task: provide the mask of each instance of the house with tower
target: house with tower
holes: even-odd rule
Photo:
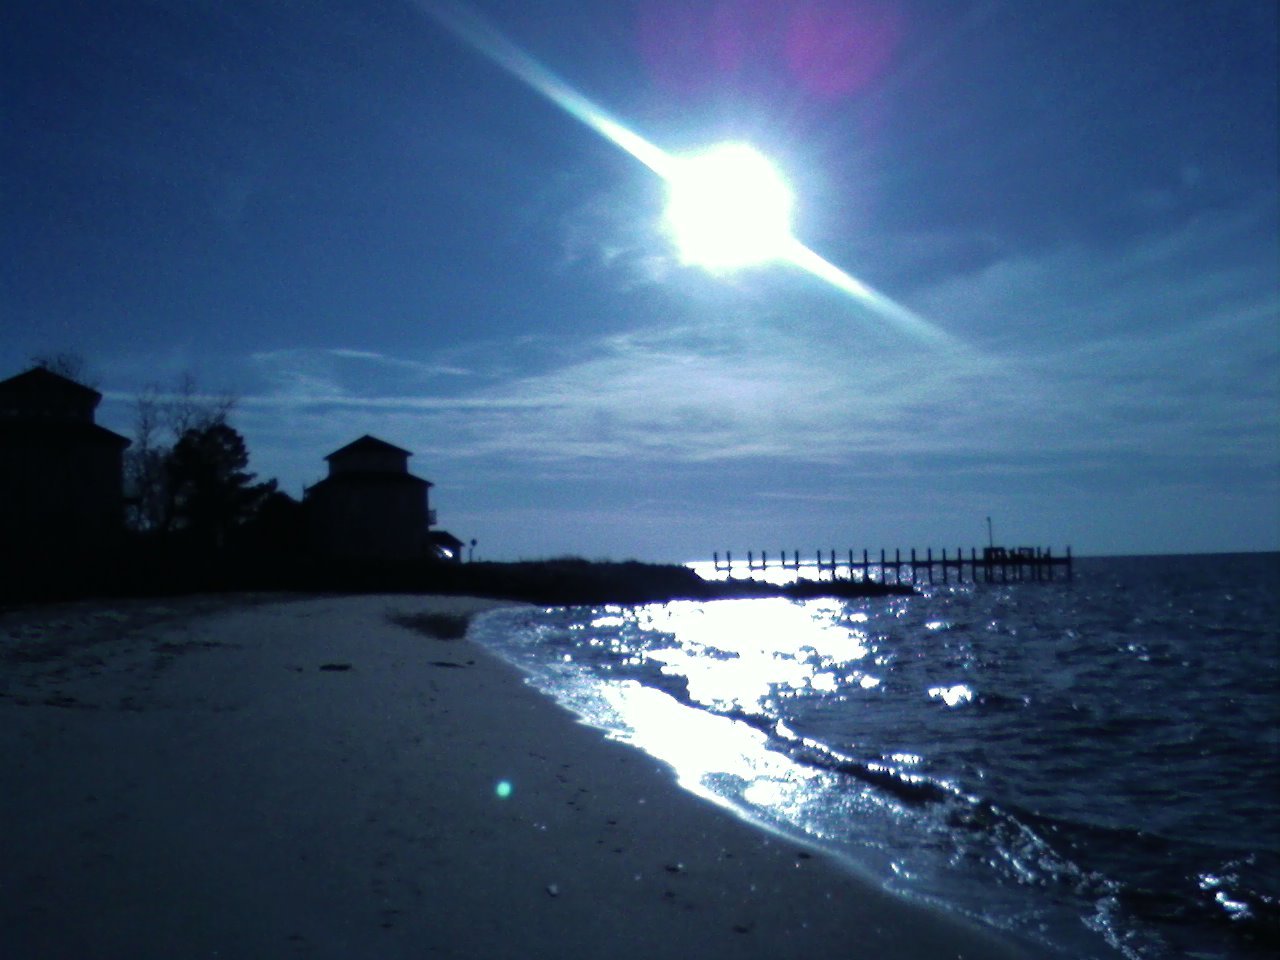
[[[367,434],[326,456],[329,475],[304,491],[304,497],[311,548],[326,556],[345,559],[402,561],[427,557],[432,554],[429,533],[435,516],[429,505],[429,492],[433,483],[408,472],[409,451]]]
[[[95,423],[95,412],[103,396],[98,391],[43,367],[35,367],[0,382],[0,538],[12,561],[26,556],[34,560],[97,556],[102,549],[116,544],[124,532],[123,455],[131,441]]]

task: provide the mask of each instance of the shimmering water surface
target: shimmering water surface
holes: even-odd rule
[[[1077,560],[1072,582],[920,586],[920,595],[860,601],[757,599],[643,606],[496,611],[478,620],[472,635],[524,669],[534,684],[608,733],[671,763],[681,784],[768,828],[808,837],[890,888],[961,911],[1035,942],[1046,956],[1081,958],[1275,957],[1280,937],[1280,555],[1268,555]]]

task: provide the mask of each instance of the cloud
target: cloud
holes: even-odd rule
[[[597,476],[651,477],[740,465],[754,476],[755,491],[842,497],[809,477],[862,483],[971,484],[1043,482],[1122,485],[1137,482],[1202,485],[1261,482],[1278,470],[1274,437],[1280,429],[1275,269],[1250,252],[1250,238],[1267,219],[1263,213],[1202,213],[1173,230],[1094,250],[1075,244],[1037,254],[973,264],[911,294],[911,303],[977,345],[970,351],[905,348],[854,319],[850,308],[831,297],[790,296],[785,310],[691,300],[679,316],[607,335],[478,342],[419,357],[397,357],[358,348],[271,351],[252,355],[259,387],[242,395],[239,408],[258,449],[315,466],[323,454],[362,433],[374,432],[419,453],[423,462],[464,464],[467,476],[582,479]]]
[[[1234,205],[1191,212],[1174,226],[1103,244],[1078,241],[1033,253],[999,254],[1000,244],[987,235],[975,235],[971,243],[991,254],[968,270],[931,273],[937,279],[920,284],[906,294],[908,304],[926,316],[945,318],[950,329],[960,335],[1013,349],[1084,340],[1123,331],[1159,333],[1171,326],[1195,323],[1228,308],[1245,312],[1274,302],[1274,292],[1280,279],[1275,238],[1278,196],[1275,191],[1239,199]],[[951,239],[948,245],[958,248],[967,242],[962,234]]]
[[[661,228],[663,185],[647,173],[640,177],[626,178],[611,189],[591,191],[561,219],[561,269],[593,269],[606,271],[619,291],[623,292],[647,285],[667,283],[676,278],[681,267],[673,247]]]
[[[389,357],[384,354],[372,351],[348,349],[332,349],[326,352],[336,358],[363,361],[376,365],[407,370],[427,378],[443,376],[469,376],[473,372],[464,367],[442,363],[425,364],[418,361],[400,358]]]
[[[1157,338],[1119,337],[1035,357],[978,358],[894,353],[861,341],[851,328],[843,345],[799,336],[776,324],[755,321],[702,327],[678,325],[605,337],[575,351],[586,355],[494,385],[451,395],[424,393],[357,395],[354,387],[300,370],[277,377],[275,392],[242,398],[241,408],[288,409],[297,421],[331,433],[345,423],[360,433],[370,421],[411,434],[438,455],[566,465],[586,460],[644,464],[768,460],[821,464],[843,463],[865,455],[930,456],[952,453],[999,462],[1031,450],[1077,456],[1102,450],[1114,455],[1209,444],[1203,436],[1220,418],[1261,431],[1267,424],[1264,394],[1243,397],[1229,391],[1234,368],[1186,370],[1185,354],[1215,339],[1211,328]],[[1198,376],[1212,387],[1193,402],[1183,385]]]
[[[430,363],[403,357],[394,357],[375,351],[347,348],[291,348],[256,352],[248,357],[260,374],[268,378],[314,380],[316,386],[326,383],[336,390],[339,380],[351,381],[356,378],[344,375],[344,366],[354,364],[366,367],[360,382],[366,381],[370,374],[425,383],[441,377],[467,377],[473,372],[465,367],[442,359]]]
[[[338,423],[377,420],[384,425],[396,423],[424,438],[434,450],[456,457],[497,457],[543,463],[588,460],[696,462],[778,458],[816,462],[838,462],[854,450],[880,447],[891,437],[896,448],[919,446],[929,433],[928,415],[963,402],[977,373],[966,359],[958,367],[928,366],[913,354],[894,354],[865,341],[849,326],[842,347],[795,332],[775,321],[745,318],[735,322],[681,323],[604,337],[572,347],[560,361],[498,383],[452,393],[418,391],[370,393],[368,384],[307,351],[256,355],[253,362],[272,366],[264,392],[241,397],[242,409],[287,410],[295,420],[331,431]]]

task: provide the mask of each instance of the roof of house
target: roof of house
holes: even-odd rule
[[[465,546],[464,542],[448,531],[437,529],[428,531],[428,539],[431,543],[450,548],[456,549]]]
[[[18,395],[49,391],[55,391],[79,395],[85,399],[92,399],[95,404],[103,397],[100,392],[43,367],[37,366],[0,382],[0,395]]]
[[[351,488],[383,486],[402,486],[409,485],[429,488],[435,485],[431,482],[412,474],[384,471],[348,471],[326,477],[307,487],[308,493],[321,489],[338,488]]]
[[[333,452],[323,458],[327,461],[345,454],[370,450],[390,451],[407,456],[412,456],[411,452],[367,434]]]

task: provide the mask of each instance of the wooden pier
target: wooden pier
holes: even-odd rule
[[[782,551],[772,559],[766,551],[747,551],[745,563],[726,550],[723,560],[718,552],[713,554],[714,571],[732,576],[740,570],[748,578],[758,571],[773,569],[816,572],[818,580],[826,574],[867,581],[902,584],[930,583],[964,582],[967,569],[969,582],[1054,581],[1056,571],[1062,571],[1070,581],[1074,569],[1069,545],[1064,555],[1055,555],[1050,548],[1029,547],[1007,548],[998,547],[970,548],[967,557],[962,547],[949,554],[945,547],[936,555],[931,547],[920,553],[913,547],[906,556],[897,548],[891,554],[882,549],[877,559],[864,549],[859,558],[852,549],[842,555],[833,549],[826,554],[819,548],[812,559],[801,560],[800,551]]]

